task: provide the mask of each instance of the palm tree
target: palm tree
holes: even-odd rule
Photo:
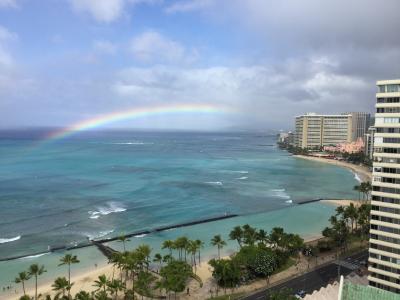
[[[53,289],[53,290],[58,292],[56,296],[57,299],[60,295],[61,293],[65,298],[65,293],[67,290],[69,294],[71,287],[71,286],[65,277],[58,277],[54,282],[52,285]],[[69,296],[68,297],[69,299]]]
[[[214,246],[216,246],[218,250],[218,257],[220,260],[220,249],[222,249],[226,244],[226,242],[222,239],[221,235],[216,235],[212,238],[211,242],[211,245]]]
[[[117,240],[118,240],[118,241],[123,243],[123,248],[124,252],[126,252],[126,248],[125,243],[129,241],[131,241],[124,235],[120,235],[122,236],[119,236]]]
[[[108,282],[107,285],[109,292],[110,290],[111,295],[114,295],[114,299],[117,299],[118,297],[118,291],[122,291],[125,287],[121,280],[115,280],[115,279],[113,280]]]
[[[359,196],[359,202],[361,199],[361,186],[359,185],[355,185],[353,188],[353,190],[357,191]]]
[[[25,272],[21,272],[17,275],[19,276],[15,278],[14,282],[18,284],[21,283],[22,285],[24,295],[26,295],[25,286],[25,282],[29,280],[31,277],[28,273],[24,271]]]
[[[147,272],[149,267],[150,261],[150,256],[152,249],[151,250],[150,246],[143,244],[144,245],[140,245],[136,250],[139,254],[140,255],[144,258],[144,263],[146,266]]]
[[[347,207],[346,206],[345,213],[346,217],[350,219],[351,223],[351,231],[353,234],[354,224],[357,218],[358,213],[356,208],[353,203],[349,203],[351,204]]]
[[[235,226],[231,232],[230,231],[229,238],[231,240],[236,240],[238,243],[240,248],[242,247],[243,233],[243,231],[241,227],[239,226]]]
[[[189,241],[187,237],[183,236],[176,239],[174,243],[176,247],[179,251],[179,259],[183,259],[183,253],[184,251],[185,262],[186,260],[186,249],[188,245]]]
[[[76,255],[66,254],[65,256],[60,259],[61,264],[60,262],[59,266],[66,265],[68,265],[68,284],[71,285],[71,264],[76,264],[80,262],[77,258],[77,256]],[[69,297],[69,292],[68,295]]]
[[[158,263],[159,263],[159,269],[161,269],[163,257],[162,256],[160,253],[156,253],[154,256],[153,262]]]
[[[196,259],[196,255],[198,248],[198,246],[196,242],[194,241],[189,241],[189,245],[187,247],[187,252],[191,254],[191,261],[192,267],[194,263],[195,269],[195,273],[197,268]]]
[[[198,239],[196,240],[195,241],[196,245],[197,243],[198,253],[198,262],[200,266],[201,263],[201,256],[200,258],[201,253],[200,253],[202,248],[204,248],[204,242]]]
[[[260,242],[264,244],[268,242],[268,233],[264,230],[262,229],[261,228],[257,234],[257,238]]]
[[[171,257],[172,255],[172,250],[174,246],[174,242],[171,240],[168,240],[164,241],[162,245],[162,249],[168,249],[170,252]]]
[[[103,274],[98,277],[98,280],[96,280],[94,285],[93,286],[97,287],[97,291],[101,289],[103,289],[103,292],[106,293],[106,290],[108,281],[106,277],[107,276]]]
[[[40,266],[37,264],[32,264],[29,268],[28,272],[29,276],[34,276],[35,278],[35,300],[39,299],[38,298],[37,293],[38,280],[38,276],[39,276],[46,272],[46,271],[43,265],[41,266]]]
[[[93,299],[91,295],[87,292],[85,291],[81,291],[75,295],[75,300],[91,300]]]

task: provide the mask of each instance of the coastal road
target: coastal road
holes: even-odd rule
[[[319,290],[321,288],[338,279],[338,271],[341,275],[345,276],[349,274],[353,271],[363,266],[363,265],[368,259],[368,252],[366,250],[346,257],[340,261],[340,269],[336,261],[329,264],[287,281],[271,288],[265,289],[242,299],[253,300],[269,299],[268,294],[273,291],[279,290],[283,288],[287,288],[296,293],[299,291],[304,290],[307,294],[311,293],[315,290]]]

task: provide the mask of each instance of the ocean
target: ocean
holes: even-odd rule
[[[333,206],[320,203],[297,205],[301,201],[320,198],[353,198],[358,196],[352,189],[357,182],[354,174],[346,169],[326,164],[298,159],[277,148],[275,136],[255,133],[144,132],[122,131],[89,132],[60,140],[45,140],[43,132],[29,131],[2,131],[0,135],[0,258],[19,256],[29,256],[17,260],[0,262],[0,288],[8,284],[17,273],[33,262],[43,263],[51,270],[46,276],[54,276],[60,252],[30,257],[34,253],[45,252],[50,248],[78,245],[92,239],[109,237],[229,214],[237,214],[239,217],[160,232],[130,239],[129,247],[148,242],[156,251],[162,241],[181,235],[203,239],[206,243],[205,255],[212,256],[214,251],[209,245],[210,238],[215,234],[221,234],[226,238],[231,228],[236,225],[250,224],[269,231],[275,225],[306,236],[317,235],[328,223],[328,218],[335,211]],[[94,263],[103,264],[105,260],[94,247],[75,250],[81,258],[80,269],[92,268]],[[235,243],[229,243],[225,249],[227,253],[236,249]],[[120,248],[122,244],[113,242],[112,247]]]

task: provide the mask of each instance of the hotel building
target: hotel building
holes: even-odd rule
[[[343,114],[347,115],[351,115],[352,117],[352,141],[354,142],[361,138],[364,140],[366,134],[368,130],[369,126],[371,126],[371,116],[369,113],[363,112],[348,112]]]
[[[369,258],[369,274],[368,279],[370,285],[379,288],[397,293],[400,293],[400,79],[398,80],[377,81],[378,91],[376,95],[377,100],[375,122],[373,164],[372,199]]]
[[[318,148],[324,146],[335,145],[341,143],[352,142],[352,114],[344,115],[321,115],[313,113],[307,113],[307,114],[296,117],[295,126],[296,130],[295,137],[295,146],[303,148]]]

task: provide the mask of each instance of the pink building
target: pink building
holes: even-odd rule
[[[363,138],[359,138],[354,142],[348,143],[344,143],[338,144],[335,146],[325,146],[323,147],[324,151],[334,152],[349,153],[353,153],[362,152],[364,149],[364,143],[362,139]]]

